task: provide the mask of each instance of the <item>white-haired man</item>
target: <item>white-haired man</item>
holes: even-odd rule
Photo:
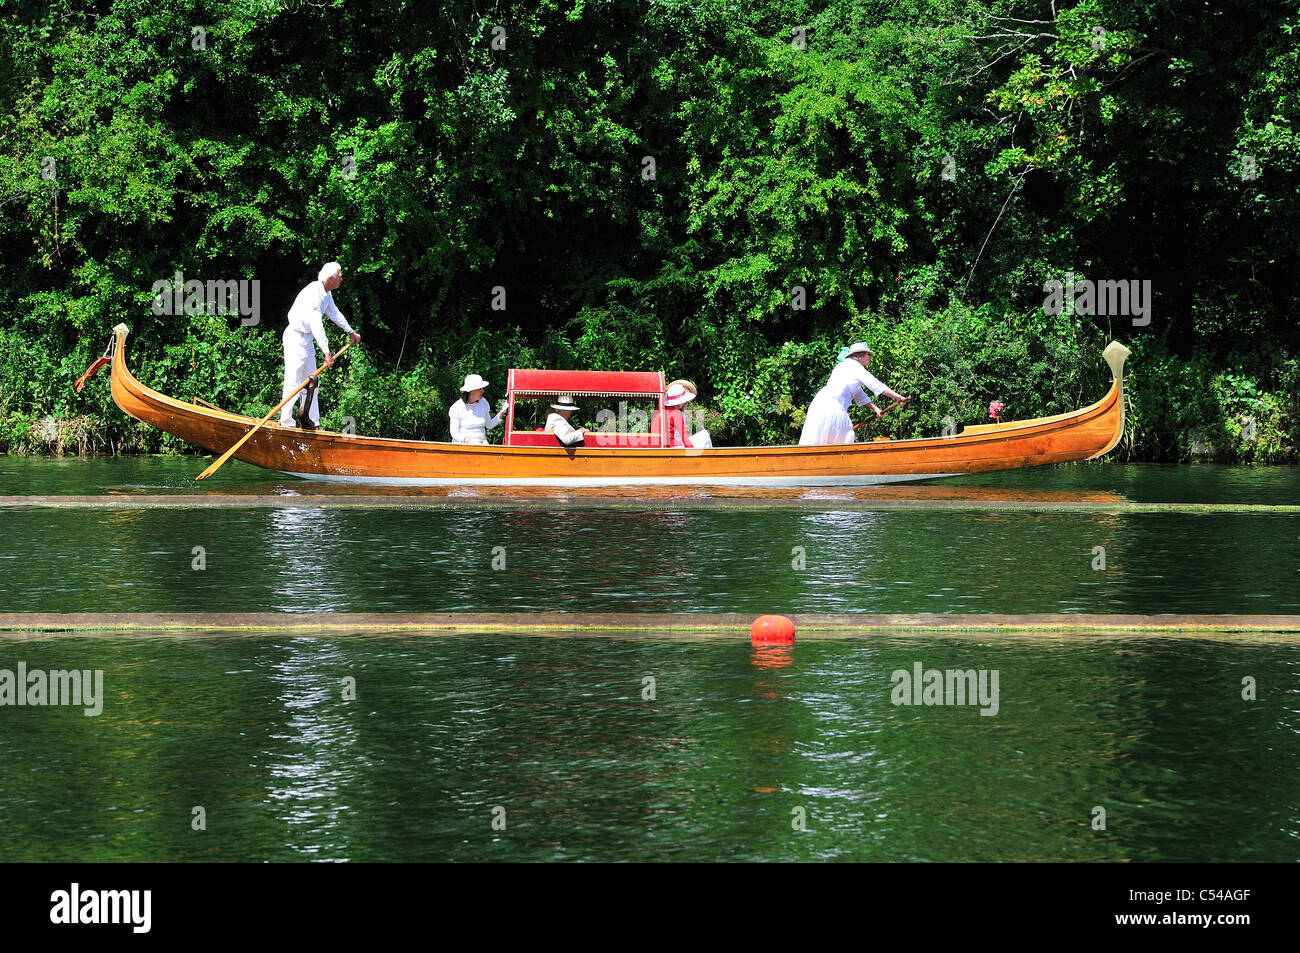
[[[285,367],[282,398],[286,397],[300,384],[316,371],[314,343],[319,345],[325,357],[325,366],[332,367],[334,359],[323,326],[323,316],[327,316],[350,336],[353,343],[359,342],[361,336],[353,330],[335,304],[332,293],[341,283],[341,265],[337,262],[329,262],[320,269],[317,280],[304,287],[297,296],[288,314],[288,325],[282,335]],[[308,387],[292,402],[285,405],[281,412],[280,425],[294,427],[294,409],[302,404],[305,412],[301,415],[304,429],[317,429],[320,420],[317,387]]]

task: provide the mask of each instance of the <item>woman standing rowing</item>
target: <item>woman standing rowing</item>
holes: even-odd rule
[[[833,370],[827,383],[814,398],[809,407],[799,442],[800,445],[820,445],[849,444],[855,441],[854,428],[848,414],[850,404],[870,406],[878,419],[884,413],[873,401],[872,397],[883,394],[902,404],[910,399],[897,393],[866,370],[872,358],[868,345],[859,342],[841,349],[838,363]]]

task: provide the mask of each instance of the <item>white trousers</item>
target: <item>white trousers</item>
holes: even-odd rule
[[[282,399],[286,397],[300,384],[316,371],[315,350],[315,340],[311,334],[300,334],[287,326],[282,336],[285,366]],[[285,426],[295,426],[294,411],[304,404],[306,397],[306,389],[281,409],[280,423]],[[318,427],[320,419],[317,389],[313,389],[311,404],[307,411],[309,420]]]

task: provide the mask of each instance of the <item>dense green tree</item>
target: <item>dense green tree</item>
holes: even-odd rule
[[[1098,350],[1113,335],[1134,345],[1134,454],[1176,460],[1204,446],[1226,459],[1293,459],[1300,413],[1296,209],[1300,186],[1298,13],[1293,5],[1229,0],[1212,8],[1155,0],[759,0],[547,0],[424,4],[406,0],[2,0],[0,22],[0,448],[23,452],[69,446],[181,450],[176,441],[124,419],[99,385],[76,397],[69,385],[124,320],[142,378],[168,392],[256,412],[279,399],[279,333],[292,295],[332,257],[348,269],[338,300],[366,335],[344,371],[324,379],[328,423],[352,415],[361,430],[442,440],[459,376],[472,369],[501,385],[508,366],[659,368],[701,383],[712,430],[727,441],[791,441],[841,342],[866,337],[879,347],[882,376],[919,399],[883,431],[934,434],[945,416],[978,423],[995,397],[1019,418],[1091,401],[1105,384]],[[190,277],[260,281],[261,323],[244,328],[235,314],[154,315],[153,285],[179,271]],[[1078,279],[1151,281],[1151,320],[1044,310],[1046,281]]]

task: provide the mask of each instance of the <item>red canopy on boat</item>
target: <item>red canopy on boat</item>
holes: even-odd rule
[[[664,390],[664,377],[662,372],[622,372],[573,370],[510,369],[507,392],[520,397],[561,395],[582,396],[612,396],[633,397],[648,396],[661,397]]]
[[[576,398],[636,398],[653,401],[655,405],[648,418],[648,432],[604,432],[592,435],[591,445],[603,447],[663,447],[664,377],[663,372],[621,372],[576,370],[511,369],[508,376],[507,393],[509,404],[504,442],[508,446],[531,446],[554,447],[557,442],[553,434],[515,430],[515,408],[517,399],[567,395]]]

